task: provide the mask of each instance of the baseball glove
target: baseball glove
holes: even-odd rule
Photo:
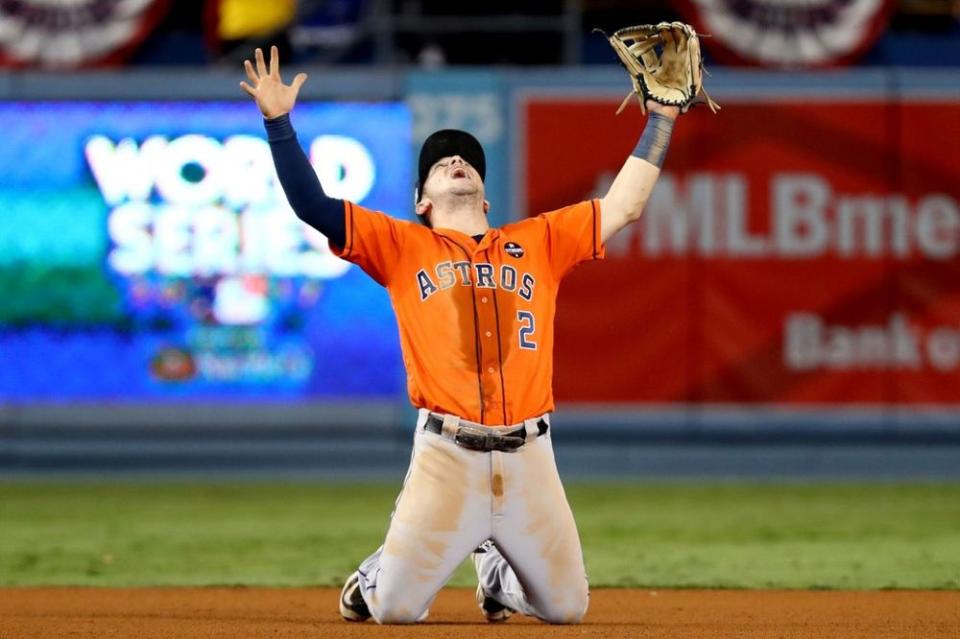
[[[645,101],[649,99],[664,105],[679,107],[683,113],[698,102],[705,102],[715,114],[720,107],[703,89],[702,78],[704,71],[698,36],[692,26],[679,22],[662,22],[655,25],[640,25],[620,29],[607,38],[626,70],[630,74],[634,89],[624,100],[617,111],[617,115],[625,108],[631,96],[637,95],[642,111],[646,112]]]

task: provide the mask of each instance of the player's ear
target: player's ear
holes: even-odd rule
[[[483,203],[483,209],[485,214],[489,213],[490,204],[488,200],[484,200]]]
[[[431,211],[432,207],[432,202],[427,198],[422,198],[416,205],[415,210],[417,215],[422,216],[427,214]]]

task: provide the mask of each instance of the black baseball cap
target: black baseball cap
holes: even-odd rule
[[[417,191],[416,200],[420,201],[422,194],[422,186],[427,178],[431,167],[442,158],[458,155],[466,161],[479,173],[481,180],[485,180],[485,156],[482,146],[476,138],[466,131],[454,129],[443,129],[432,133],[424,142],[419,153]]]

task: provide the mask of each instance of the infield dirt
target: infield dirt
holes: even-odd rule
[[[550,626],[531,619],[515,617],[505,624],[491,625],[482,622],[470,589],[446,589],[439,594],[427,622],[413,626],[377,626],[371,622],[356,625],[342,621],[337,612],[338,589],[193,588],[131,589],[67,588],[0,588],[0,639],[67,637],[209,638],[285,637],[457,637],[524,638],[531,637],[668,638],[806,638],[915,638],[932,639],[960,637],[960,591],[749,591],[602,589],[592,592],[590,610],[581,626]]]

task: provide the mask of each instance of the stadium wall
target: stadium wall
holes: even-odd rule
[[[958,71],[889,69],[811,75],[721,71],[709,79],[711,94],[727,109],[717,117],[697,111],[678,132],[664,180],[672,187],[650,219],[660,224],[609,250],[606,264],[585,266],[561,293],[558,321],[558,457],[574,474],[757,476],[955,476],[960,470],[960,305],[952,208],[960,198],[960,145],[956,124],[960,106]],[[0,407],[0,471],[21,474],[59,472],[286,473],[343,477],[403,471],[412,412],[405,403],[395,346],[383,345],[394,364],[360,369],[390,378],[372,394],[363,394],[364,378],[315,394],[301,394],[294,387],[236,398],[220,392],[133,397],[122,393],[18,396],[24,367],[43,367],[24,350],[0,352],[6,372]],[[399,103],[410,111],[408,142],[394,147],[411,164],[420,140],[438,127],[474,130],[487,148],[493,223],[501,224],[576,198],[594,196],[632,146],[642,122],[635,107],[617,119],[611,115],[626,90],[619,70],[455,70],[433,73],[316,69],[304,89],[303,103]],[[256,128],[259,116],[237,87],[241,74],[225,71],[137,70],[102,74],[0,74],[0,105],[85,103],[115,108],[117,103],[240,103]],[[769,226],[778,189],[771,167],[801,178],[792,185],[826,184],[832,199],[821,240]],[[891,230],[867,226],[843,235],[838,211],[873,206],[892,220]],[[586,158],[557,179],[542,169],[552,151],[560,163],[568,156]],[[625,305],[634,321],[610,323],[609,300]],[[386,319],[365,328],[378,336],[396,329]],[[746,298],[739,284],[769,274]],[[384,200],[400,202],[409,173]],[[377,352],[358,350],[346,360],[378,359]],[[794,201],[793,216],[814,215]],[[781,294],[784,281],[796,290],[791,297]],[[899,220],[909,226],[906,235],[896,236]],[[3,227],[8,245],[17,226]],[[894,209],[901,200],[911,208],[904,214]],[[650,327],[636,340],[637,325]],[[776,133],[800,127],[780,140]]]

